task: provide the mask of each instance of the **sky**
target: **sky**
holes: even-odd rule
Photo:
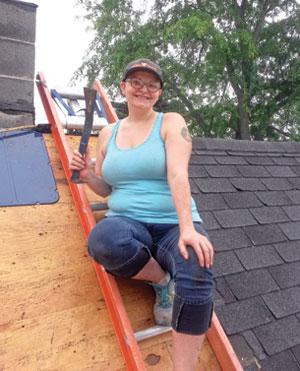
[[[70,81],[73,74],[80,65],[84,55],[93,36],[93,32],[87,30],[88,23],[81,17],[84,13],[82,8],[76,4],[76,0],[33,0],[32,2],[38,5],[36,13],[36,33],[35,56],[35,71],[43,73],[50,88],[62,89],[70,85]],[[47,122],[40,100],[37,90],[35,90],[34,98],[36,113],[36,123]],[[74,88],[80,91],[85,84],[82,82]],[[75,18],[79,16],[79,19]]]

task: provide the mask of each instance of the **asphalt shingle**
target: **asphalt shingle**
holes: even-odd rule
[[[246,160],[242,157],[234,156],[219,156],[215,158],[218,163],[222,165],[245,165],[247,164]]]
[[[190,165],[189,168],[189,175],[194,178],[196,177],[199,178],[207,178],[208,174],[205,169],[204,166],[200,165]]]
[[[288,216],[292,221],[296,221],[300,220],[300,205],[295,205],[297,206],[289,206],[283,207],[283,209]]]
[[[287,264],[283,264],[269,268],[269,272],[270,272],[274,279],[281,288],[285,288],[292,287],[298,285],[300,285],[300,261],[296,262]]]
[[[232,292],[224,277],[219,277],[218,279],[217,277],[215,281],[216,285],[216,289],[219,294],[222,298],[224,303],[231,303],[236,301],[236,299]]]
[[[235,190],[244,191],[258,191],[265,190],[266,188],[262,182],[258,179],[254,178],[234,178],[230,179],[231,184],[237,189]],[[224,190],[224,192],[227,192],[227,190]],[[231,192],[232,192],[232,190],[228,191]]]
[[[300,370],[300,143],[294,142],[241,141],[199,138],[195,142],[190,168],[192,192],[216,251],[215,262],[213,269],[215,277],[215,308],[226,333],[230,336],[231,340],[245,371],[253,371],[261,368],[265,371]]]
[[[271,322],[272,318],[271,314],[263,302],[261,298],[252,298],[235,303],[231,303],[217,308],[217,314],[220,320],[226,331],[230,335],[235,334]]]
[[[269,206],[274,206],[291,205],[292,203],[291,199],[284,193],[279,191],[268,191],[264,192],[256,192],[256,195],[258,198],[264,205]]]
[[[242,228],[236,228],[230,229],[225,230],[221,229],[214,231],[210,231],[210,237],[217,252],[218,251],[224,251],[228,250],[237,249],[250,246],[251,244],[244,232]]]
[[[230,192],[234,192],[236,191],[228,179],[220,178],[206,179],[202,178],[204,179],[194,179],[199,189],[204,193],[213,193]]]
[[[280,227],[283,232],[287,237],[290,240],[299,240],[300,238],[300,222],[289,222],[291,223],[280,224]]]
[[[296,241],[290,242],[292,241],[276,244],[274,246],[279,254],[285,262],[292,262],[300,260],[300,240]]]
[[[191,164],[203,165],[210,164],[217,164],[217,162],[214,156],[203,155],[192,155],[192,162],[190,161]],[[196,151],[196,154],[200,153],[197,151]]]
[[[289,166],[266,166],[267,171],[274,177],[285,177],[283,178],[290,177],[295,177],[298,175],[294,172],[293,172]]]
[[[300,345],[297,346],[292,348],[292,352],[295,357],[297,360],[299,364],[299,369],[300,367]]]
[[[217,220],[222,227],[225,228],[231,228],[245,226],[253,225],[257,224],[257,223],[251,214],[247,209],[237,209],[233,210],[230,210],[214,211],[214,215]]]
[[[235,166],[229,165],[222,165],[224,166],[218,165],[205,165],[205,169],[210,176],[214,178],[223,178],[234,177],[238,177],[241,175],[240,174],[236,168]]]
[[[261,362],[262,371],[284,371],[282,370],[291,371],[298,371],[300,370],[300,366],[294,358],[291,352],[289,351],[284,351],[282,352],[277,354],[271,357],[269,357]]]
[[[273,292],[265,295],[263,295],[263,299],[269,309],[274,315],[277,318],[282,318],[300,312],[300,287],[293,287],[288,289],[277,292]],[[300,327],[300,322],[299,325]]]
[[[248,248],[244,248],[236,251],[236,254],[243,265],[247,270],[249,270],[261,268],[268,267],[284,263],[272,245],[266,245],[264,246],[252,247]]]
[[[261,180],[268,190],[273,191],[292,190],[294,187],[287,179],[283,178],[276,178],[272,177],[274,178],[265,178],[261,179]]]
[[[276,283],[270,274],[266,270],[260,269],[262,270],[257,270],[248,272],[244,272],[232,275],[226,276],[225,279],[234,295],[240,300],[274,291],[279,289]]]
[[[244,332],[243,331],[243,336],[253,351],[256,357],[260,360],[262,360],[266,358],[266,355],[260,343],[253,332],[254,331],[248,330]]]
[[[258,208],[254,208],[249,210],[258,222],[260,224],[269,224],[273,223],[286,222],[290,220],[280,207],[262,207]]]
[[[289,198],[290,198],[294,205],[295,204],[300,204],[300,190],[290,190],[285,192]]]
[[[213,272],[215,277],[219,277],[225,275],[243,271],[244,270],[241,264],[238,260],[235,254],[231,251],[227,252],[220,252],[215,254],[214,264],[213,268]]]
[[[235,193],[227,193],[223,194],[223,197],[227,205],[232,209],[241,208],[241,209],[246,208],[263,206],[261,202],[254,193],[248,192],[237,192]]]
[[[245,166],[237,166],[238,171],[245,177],[248,178],[254,178],[269,177],[271,176],[263,166],[260,166],[249,165]]]
[[[287,239],[285,236],[278,227],[279,226],[273,225],[260,225],[256,226],[253,226],[245,227],[245,232],[246,234],[253,243],[255,245],[261,245],[269,243],[273,243],[285,241]]]
[[[300,165],[294,157],[287,157],[281,156],[283,157],[278,157],[272,158],[272,159],[276,165],[280,165],[293,166]]]
[[[251,165],[274,165],[274,161],[269,157],[257,156],[250,156],[245,158],[247,162]]]
[[[295,316],[291,316],[258,327],[253,330],[255,334],[263,346],[265,350],[268,355],[273,355],[282,351],[300,344],[300,322]]]
[[[218,223],[214,217],[211,212],[202,212],[201,215],[205,229],[208,231],[212,230],[217,229],[220,227]]]
[[[228,207],[227,206],[224,200],[220,194],[209,194],[199,193],[193,197],[200,212],[205,211],[209,211],[226,209]]]

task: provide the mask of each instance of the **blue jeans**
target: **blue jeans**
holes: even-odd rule
[[[172,328],[178,332],[188,334],[197,335],[205,333],[209,329],[213,307],[212,295],[213,285],[213,277],[210,269],[202,268],[199,264],[197,256],[192,247],[188,248],[189,259],[185,260],[180,253],[178,246],[179,228],[177,224],[160,224],[144,223],[125,217],[114,216],[106,218],[97,224],[91,232],[88,242],[88,253],[111,274],[120,277],[133,277],[142,269],[152,256],[163,269],[169,272],[175,283],[175,295],[173,307]],[[198,222],[193,224],[199,233],[208,236],[202,225]]]

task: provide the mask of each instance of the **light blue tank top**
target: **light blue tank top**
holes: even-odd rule
[[[107,146],[106,155],[102,167],[102,175],[107,184],[111,185],[112,189],[112,193],[109,198],[107,216],[126,216],[139,221],[149,223],[170,223],[178,224],[178,219],[171,193],[167,180],[165,144],[160,135],[163,114],[158,112],[157,117],[150,134],[143,143],[133,148],[127,149],[122,149],[116,146],[116,138],[121,121],[117,122],[112,131],[112,134]],[[194,221],[202,221],[196,207],[194,200],[192,198],[192,216]]]

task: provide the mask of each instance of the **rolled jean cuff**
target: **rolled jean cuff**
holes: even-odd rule
[[[172,328],[177,332],[192,335],[200,335],[206,333],[211,325],[211,321],[213,310],[213,301],[211,300],[203,304],[193,304],[187,303],[182,299],[175,295],[173,307]]]

